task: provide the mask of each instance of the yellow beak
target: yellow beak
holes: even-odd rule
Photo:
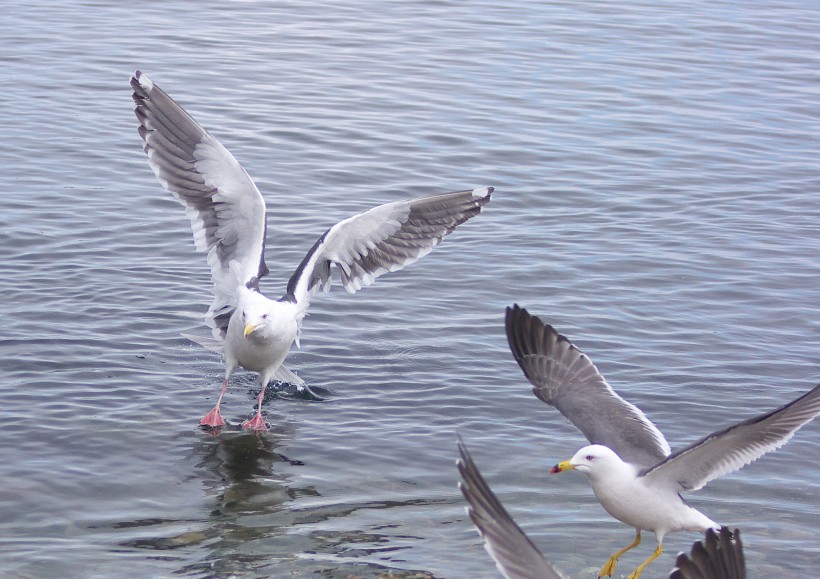
[[[256,326],[249,322],[245,325],[244,330],[244,337],[246,337],[256,329]]]
[[[551,472],[552,474],[563,472],[561,471],[575,469],[575,466],[571,464],[572,463],[568,460],[561,462],[556,465],[552,467]]]

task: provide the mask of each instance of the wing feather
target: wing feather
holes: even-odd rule
[[[459,440],[460,460],[456,462],[463,481],[458,487],[469,504],[468,514],[485,542],[485,548],[493,559],[502,575],[508,579],[561,579],[561,575],[556,571],[525,533],[515,522],[490,488],[478,469],[464,444]]]
[[[587,356],[553,328],[517,305],[506,309],[506,328],[509,344],[514,357],[533,386],[535,396],[557,409],[584,434],[591,443],[605,445],[617,453],[623,461],[645,467],[654,465],[670,453],[669,445],[662,434],[640,409],[623,399],[614,391]]]
[[[648,483],[655,485],[668,485],[679,491],[692,491],[700,489],[711,480],[737,470],[759,458],[766,453],[781,447],[793,436],[796,431],[820,414],[820,384],[803,396],[775,410],[741,422],[722,430],[713,433],[674,453],[644,473]]]
[[[266,224],[266,210],[263,198],[248,174],[225,147],[196,122],[189,114],[145,75],[138,71],[131,77],[136,116],[140,123],[139,130],[150,165],[162,185],[184,205],[191,224],[195,246],[200,251],[207,252],[207,260],[211,269],[214,299],[208,312],[215,337],[223,337],[230,314],[236,303],[236,290],[239,286],[258,283],[258,279],[268,273],[264,260]]]
[[[441,240],[458,226],[482,211],[483,206],[489,202],[493,188],[489,187],[384,204],[342,221],[327,230],[312,247],[290,279],[284,299],[300,304],[301,316],[306,311],[312,296],[321,288],[329,289],[331,265],[335,264],[340,271],[342,285],[351,293],[371,284],[381,275],[401,269],[429,253]]]
[[[692,547],[690,556],[680,552],[675,561],[676,568],[670,574],[669,579],[746,579],[745,558],[740,533],[737,529],[732,533],[727,527],[722,527],[718,534],[712,529],[708,529],[704,540],[695,542]]]

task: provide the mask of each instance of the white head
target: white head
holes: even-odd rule
[[[594,444],[582,448],[576,452],[574,456],[569,460],[561,462],[551,469],[551,473],[558,473],[567,470],[577,470],[594,479],[622,469],[625,467],[629,468],[615,452],[606,446]]]
[[[250,292],[237,306],[241,308],[243,332],[244,336],[256,340],[269,340],[274,337],[279,313],[278,303],[255,292]]]

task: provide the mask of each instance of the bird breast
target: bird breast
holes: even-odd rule
[[[226,356],[231,356],[235,358],[240,366],[248,370],[260,372],[267,370],[274,370],[282,363],[298,333],[298,325],[295,319],[285,320],[269,320],[270,326],[261,328],[246,336],[244,334],[244,325],[241,313],[237,310],[230,321],[224,349]]]
[[[686,504],[677,493],[671,490],[648,487],[640,477],[632,480],[610,481],[597,485],[593,484],[594,491],[601,504],[610,515],[624,523],[636,528],[658,533],[662,536],[670,532],[686,529],[701,530],[709,527],[702,522],[710,520]]]

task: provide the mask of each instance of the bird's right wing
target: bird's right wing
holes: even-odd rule
[[[485,542],[485,547],[495,562],[500,572],[508,579],[561,579],[561,575],[557,572],[519,526],[515,522],[490,488],[478,469],[464,444],[459,440],[458,446],[461,457],[457,464],[463,482],[458,485],[469,505],[468,514]]]
[[[161,184],[184,205],[191,224],[196,249],[205,252],[211,269],[214,299],[209,311],[215,337],[224,339],[224,332],[237,300],[236,288],[243,285],[256,286],[259,278],[268,273],[264,260],[266,224],[266,208],[261,194],[244,169],[224,146],[196,122],[184,109],[140,71],[136,71],[130,81],[136,116],[140,122],[139,131],[149,163]]]
[[[722,430],[715,432],[692,444],[672,454],[643,474],[649,484],[666,485],[679,492],[698,490],[713,479],[741,468],[759,458],[766,453],[782,446],[793,436],[796,431],[820,414],[820,384],[803,396],[775,410],[741,422]]]
[[[506,331],[512,354],[534,387],[533,392],[538,398],[556,408],[585,435],[591,443],[605,445],[617,453],[622,460],[643,467],[654,465],[670,453],[669,445],[662,434],[640,409],[623,399],[614,391],[587,356],[553,328],[517,305],[506,309]]]

